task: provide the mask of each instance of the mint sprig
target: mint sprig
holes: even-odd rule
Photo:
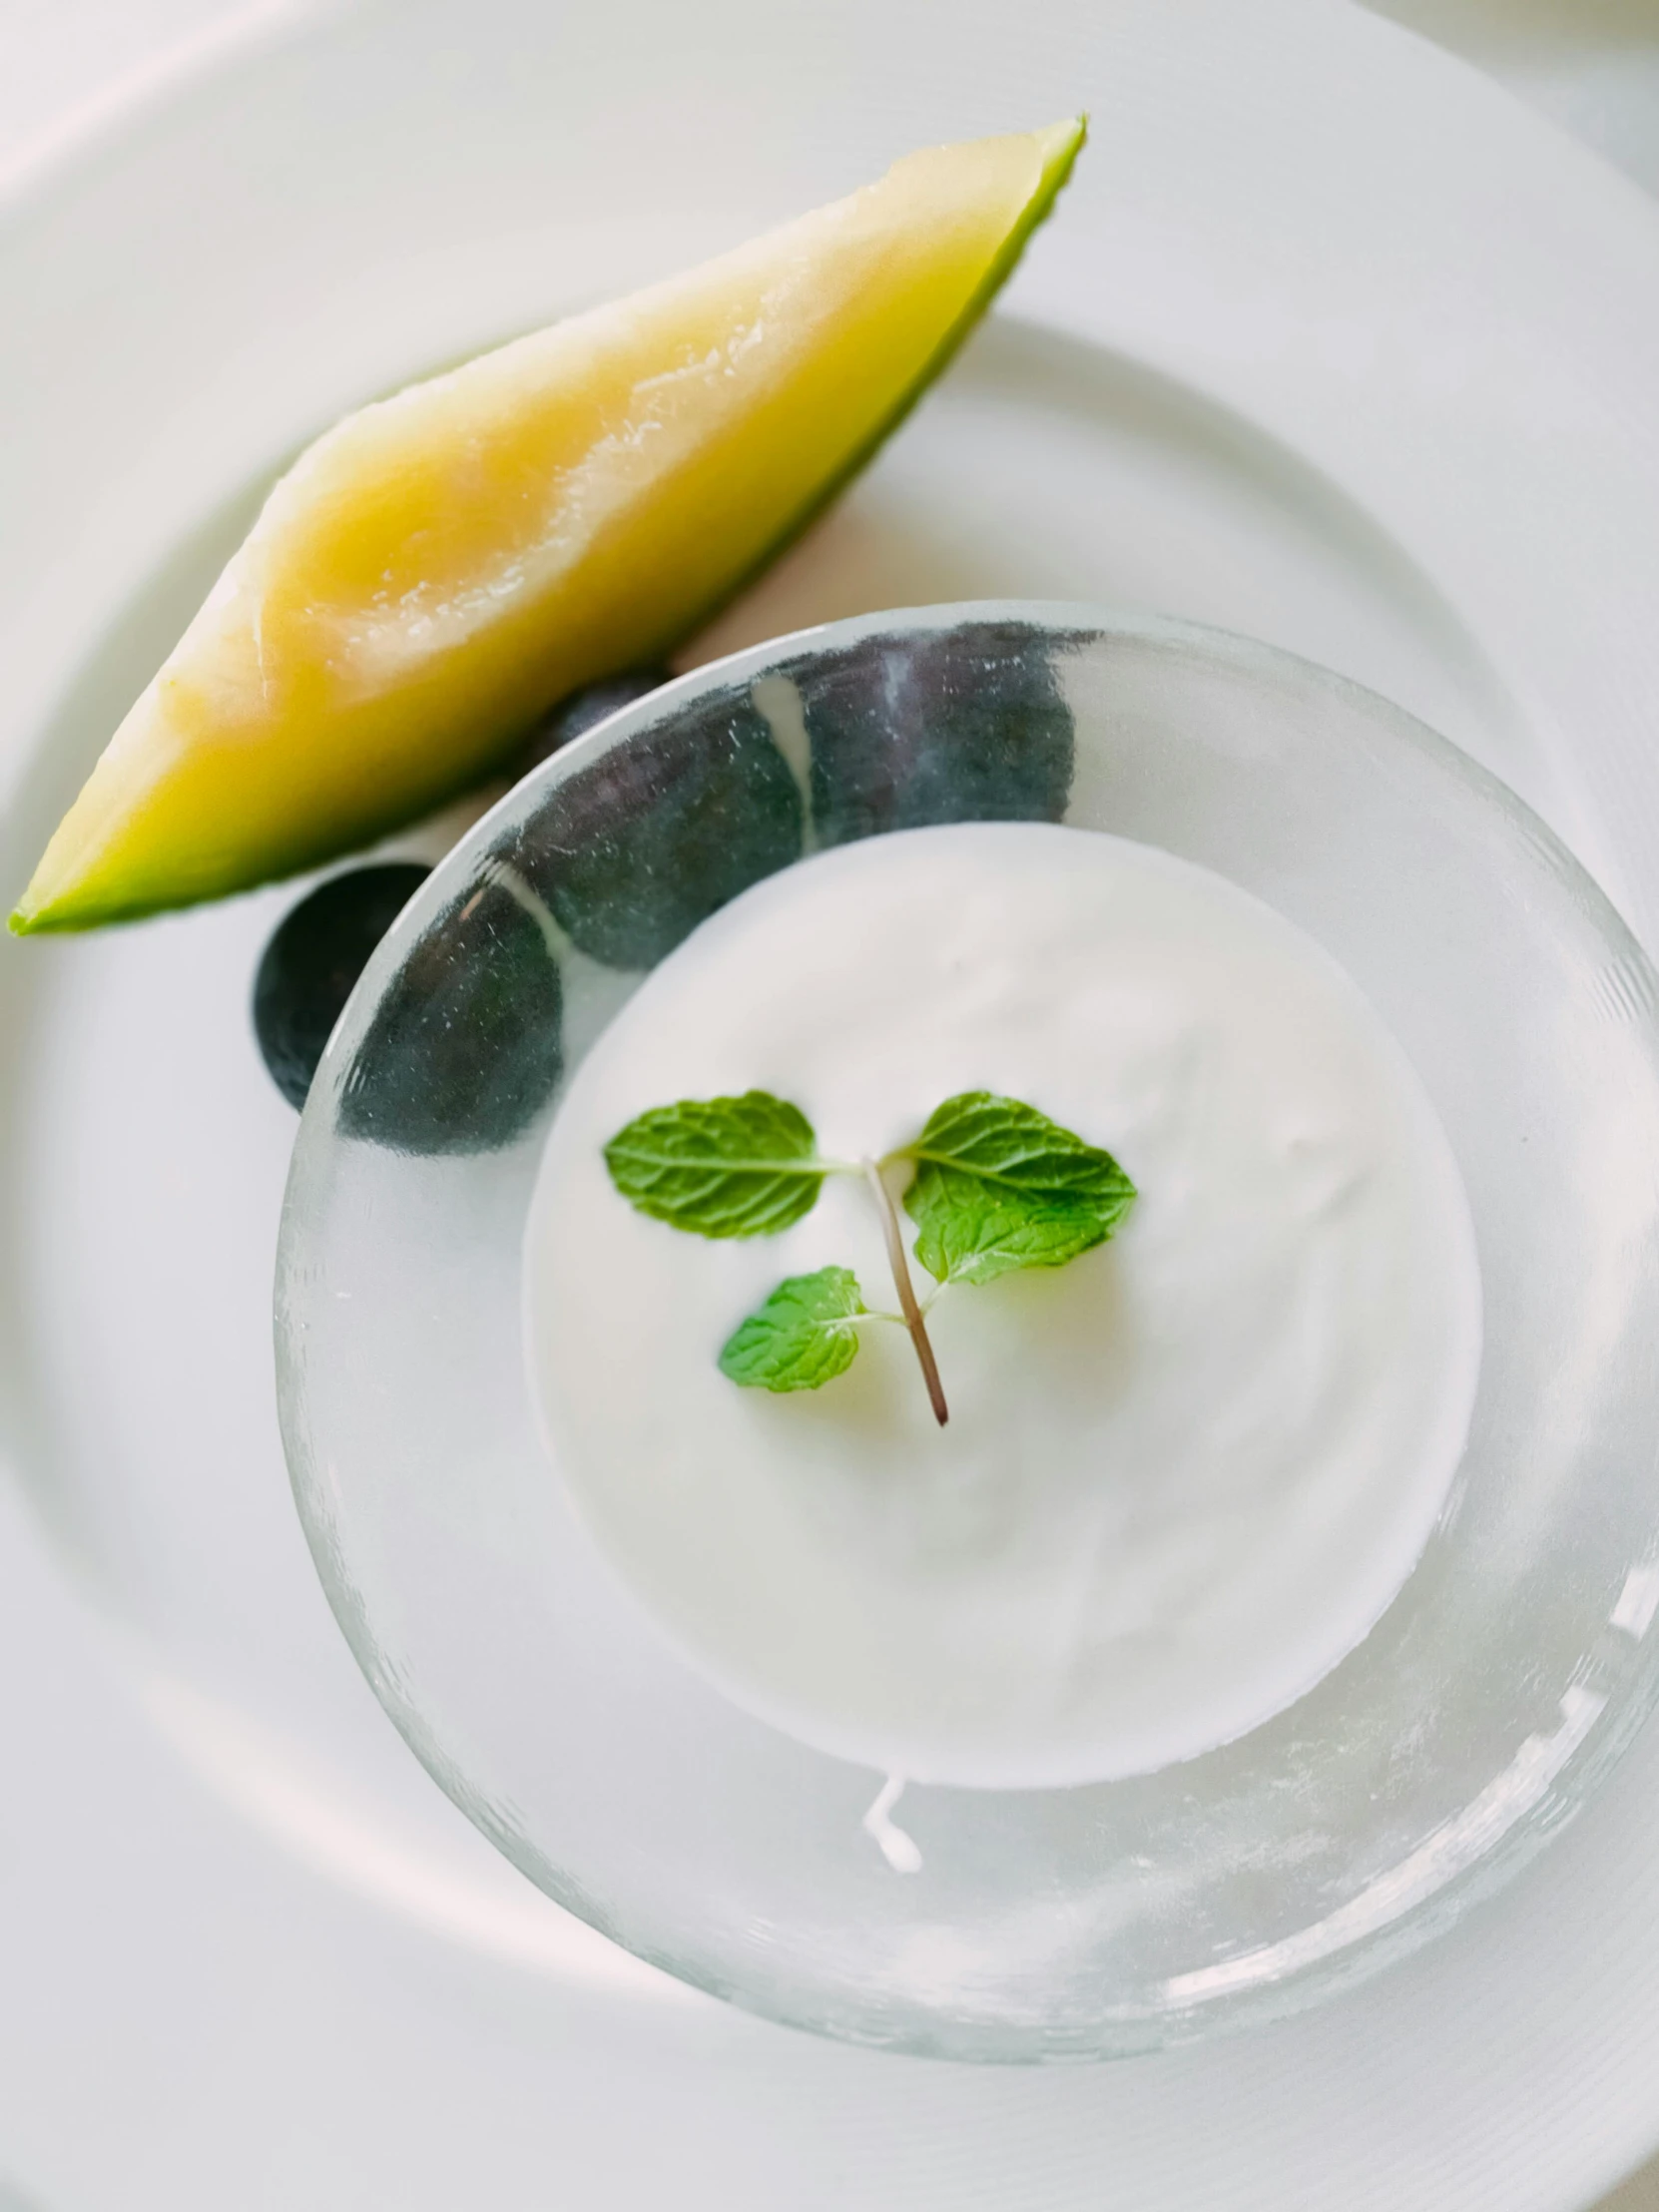
[[[879,1159],[842,1162],[820,1157],[813,1127],[799,1108],[762,1091],[682,1102],[649,1111],[630,1122],[604,1150],[615,1187],[640,1211],[675,1228],[717,1239],[775,1234],[809,1213],[830,1173],[863,1176],[880,1215],[900,1313],[867,1310],[853,1272],[834,1266],[784,1281],[730,1336],[719,1357],[720,1370],[739,1385],[784,1391],[819,1387],[852,1365],[860,1319],[901,1321],[911,1336],[937,1420],[949,1417],[921,1306],[915,1294],[885,1170],[895,1165],[913,1165],[903,1205],[916,1225],[915,1258],[939,1286],[984,1284],[1019,1268],[1062,1266],[1111,1237],[1136,1198],[1134,1183],[1110,1153],[1089,1144],[1028,1104],[985,1091],[958,1094],[937,1107],[914,1142]]]

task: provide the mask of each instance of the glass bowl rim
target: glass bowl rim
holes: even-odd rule
[[[1222,674],[1269,682],[1288,676],[1351,706],[1363,721],[1454,782],[1545,861],[1590,927],[1613,952],[1645,970],[1659,1004],[1659,973],[1612,899],[1560,835],[1500,778],[1416,715],[1381,692],[1294,651],[1216,625],[1068,600],[996,598],[877,610],[822,622],[749,645],[685,671],[595,725],[536,765],[477,819],[419,886],[369,960],[335,1026],[301,1117],[283,1201],[277,1260],[278,1291],[287,1269],[290,1225],[304,1157],[332,1115],[340,1075],[385,984],[511,819],[516,820],[614,749],[713,693],[882,635],[906,637],[992,624],[1096,644],[1117,639],[1213,664]],[[1265,2024],[1315,2004],[1417,1949],[1499,1889],[1599,1790],[1659,1701],[1659,1640],[1642,1639],[1616,1701],[1561,1764],[1555,1805],[1529,1808],[1413,1904],[1274,1980],[1206,2001],[1183,2031],[1128,2048],[1164,2047],[1208,2033]],[[284,1448],[301,1525],[332,1612],[358,1665],[379,1697],[372,1637],[353,1592],[330,1559],[325,1527],[313,1525],[300,1478],[304,1447],[288,1443],[292,1398],[278,1294],[277,1362]],[[454,1770],[435,1743],[422,1743],[391,1704],[387,1714],[446,1795]],[[587,1917],[577,1894],[566,1907]]]

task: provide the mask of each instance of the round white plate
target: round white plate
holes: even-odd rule
[[[19,190],[0,214],[0,782],[7,892],[123,706],[164,653],[281,457],[342,406],[496,336],[667,269],[861,180],[910,144],[1093,110],[1094,145],[993,324],[852,497],[704,650],[862,606],[1013,591],[1159,608],[1262,634],[1387,691],[1478,753],[1543,810],[1659,942],[1659,219],[1638,194],[1456,64],[1354,9],[1308,0],[1051,0],[1035,11],[953,0],[702,0],[556,9],[525,0],[387,0],[319,13],[197,76]],[[1080,2208],[1578,2206],[1659,2138],[1658,1741],[1650,1730],[1607,1796],[1505,1897],[1409,1967],[1270,2034],[1108,2069],[990,2076],[816,2045],[682,1992],[555,1912],[493,1856],[414,1767],[353,1672],[312,1580],[288,1501],[272,1411],[268,1301],[276,1209],[292,1126],[253,1056],[245,998],[280,892],[83,943],[8,945],[0,959],[6,1447],[23,1490],[0,1501],[0,2169],[54,2212],[680,2205],[1027,2212]]]

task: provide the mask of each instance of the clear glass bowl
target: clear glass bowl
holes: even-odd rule
[[[1653,1702],[1659,1573],[1659,1036],[1653,971],[1603,897],[1544,828],[1503,788],[1393,706],[1300,660],[1211,631],[1013,603],[865,617],[776,642],[681,679],[554,756],[481,822],[426,882],[370,964],[336,1031],[301,1120],[284,1215],[276,1299],[282,1423],[298,1506],[329,1600],[377,1696],[440,1786],[541,1889],[645,1958],[761,2013],[852,2040],[975,2059],[1026,2060],[1133,2052],[1289,2011],[1413,1948],[1511,1872],[1584,1802]],[[816,844],[966,819],[1049,819],[1145,840],[1220,871],[1300,923],[1352,972],[1413,1059],[1461,1163],[1484,1271],[1486,1346],[1471,1440],[1445,1510],[1414,1573],[1373,1633],[1308,1696],[1237,1743],[1152,1775],[1062,1791],[910,1788],[902,1807],[923,1871],[891,1872],[859,1826],[879,1777],[814,1752],[738,1710],[680,1664],[616,1587],[570,1514],[533,1433],[520,1349],[520,1240],[543,1133],[568,1076],[639,979],[716,905]],[[558,918],[546,932],[524,882]]]

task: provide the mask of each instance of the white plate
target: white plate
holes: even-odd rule
[[[879,0],[801,10],[748,0],[556,10],[525,0],[393,0],[322,16],[181,86],[16,197],[1,226],[0,756],[12,888],[33,840],[178,628],[272,466],[341,405],[507,330],[638,279],[862,179],[911,143],[1093,109],[1096,140],[1009,306],[841,512],[721,631],[721,644],[856,605],[1009,590],[1105,598],[1225,622],[1310,652],[1415,707],[1526,791],[1659,939],[1659,757],[1647,739],[1659,686],[1659,220],[1640,196],[1452,62],[1354,10],[1305,0],[1050,0],[1040,11]],[[0,1550],[0,2166],[55,2212],[456,2206],[991,2207],[1575,2206],[1659,2136],[1659,1879],[1648,1874],[1659,1740],[1644,1740],[1611,1792],[1501,1903],[1378,1985],[1263,2037],[1104,2070],[986,2076],[814,2045],[683,1993],[559,1916],[498,1862],[415,1770],[353,1673],[308,1573],[272,1425],[268,1310],[276,1210],[291,1126],[253,1058],[244,1000],[276,892],[124,935],[4,953],[6,1362],[9,1452],[39,1514],[7,1501]]]

